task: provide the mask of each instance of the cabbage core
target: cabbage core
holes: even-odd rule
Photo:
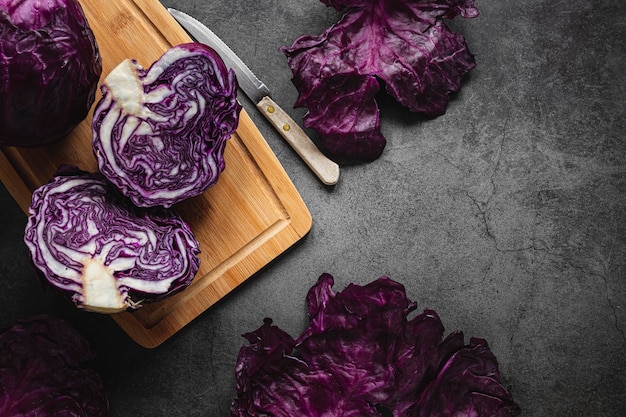
[[[95,312],[110,313],[124,311],[128,307],[126,303],[127,295],[126,291],[120,288],[117,281],[109,269],[99,260],[93,258],[86,261],[82,274],[83,300],[84,304],[90,310]]]

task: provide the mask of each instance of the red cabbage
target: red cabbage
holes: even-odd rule
[[[87,173],[72,167],[63,167],[50,183],[44,185],[34,191],[24,238],[34,264],[48,284],[71,299],[79,307],[93,312],[109,313],[138,308],[145,302],[157,301],[182,290],[190,284],[199,267],[199,244],[188,225],[173,210],[160,207],[151,209],[138,208],[122,195],[99,173]]]
[[[95,358],[95,354],[81,334],[66,321],[50,315],[39,315],[20,320],[10,328],[0,331],[0,417],[32,417],[47,416],[70,417],[104,417],[108,414],[109,404],[100,375],[94,370],[84,366],[91,360]]]
[[[96,40],[80,5],[77,0],[0,0],[0,144],[27,147],[42,146],[59,140],[65,136],[79,123],[85,119],[95,99],[95,93],[102,70],[102,64]]]
[[[379,110],[375,98],[382,84],[393,98],[412,111],[432,117],[445,113],[450,94],[459,91],[462,77],[475,66],[474,56],[468,51],[465,38],[449,29],[442,19],[451,19],[458,15],[468,18],[478,16],[473,0],[320,0],[338,10],[347,10],[342,19],[318,36],[305,35],[295,40],[291,47],[282,47],[293,74],[293,82],[300,94],[294,106],[309,108],[303,122],[306,127],[315,129],[325,150],[338,157],[367,161],[379,158],[387,142],[380,130]]]
[[[351,284],[343,291],[335,294],[332,289],[334,281],[331,275],[323,274],[316,285],[310,289],[307,298],[310,325],[296,340],[267,319],[259,329],[244,335],[250,344],[241,348],[236,366],[237,396],[232,403],[230,416],[317,417],[336,415],[347,416],[443,417],[462,416],[516,416],[520,411],[510,393],[501,385],[497,361],[484,339],[472,338],[466,345],[462,332],[454,332],[445,337],[443,324],[435,312],[427,309],[409,320],[408,315],[417,308],[416,303],[409,300],[402,285],[384,276],[364,286]]]
[[[225,166],[223,155],[226,142],[237,128],[241,106],[236,100],[237,84],[234,72],[227,69],[220,56],[208,46],[198,43],[190,43],[171,47],[146,71],[134,60],[124,60],[108,75],[101,87],[103,96],[95,108],[93,120],[93,147],[100,170],[118,189],[138,206],[147,207],[160,205],[166,207],[200,194],[216,183]]]

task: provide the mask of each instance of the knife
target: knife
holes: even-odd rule
[[[195,40],[211,47],[219,53],[227,67],[234,70],[241,90],[254,102],[259,110],[290,145],[322,182],[327,185],[333,185],[338,182],[339,174],[339,166],[323,154],[306,134],[281,107],[272,100],[270,90],[224,42],[214,33],[199,21],[183,12],[168,7],[167,10],[173,17]]]

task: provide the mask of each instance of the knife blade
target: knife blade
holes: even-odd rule
[[[339,165],[323,154],[303,130],[271,97],[271,91],[248,67],[219,37],[203,24],[196,19],[176,9],[168,8],[170,15],[197,41],[205,44],[217,51],[228,68],[232,68],[236,74],[240,89],[253,101],[258,109],[289,144],[323,183],[327,185],[333,185],[337,183],[339,178]]]

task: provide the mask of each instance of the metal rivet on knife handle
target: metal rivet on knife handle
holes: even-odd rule
[[[265,97],[258,102],[257,107],[261,112],[279,132],[324,184],[329,185],[333,185],[337,183],[339,178],[339,166],[323,154],[306,134],[293,120],[290,116],[269,97]]]

